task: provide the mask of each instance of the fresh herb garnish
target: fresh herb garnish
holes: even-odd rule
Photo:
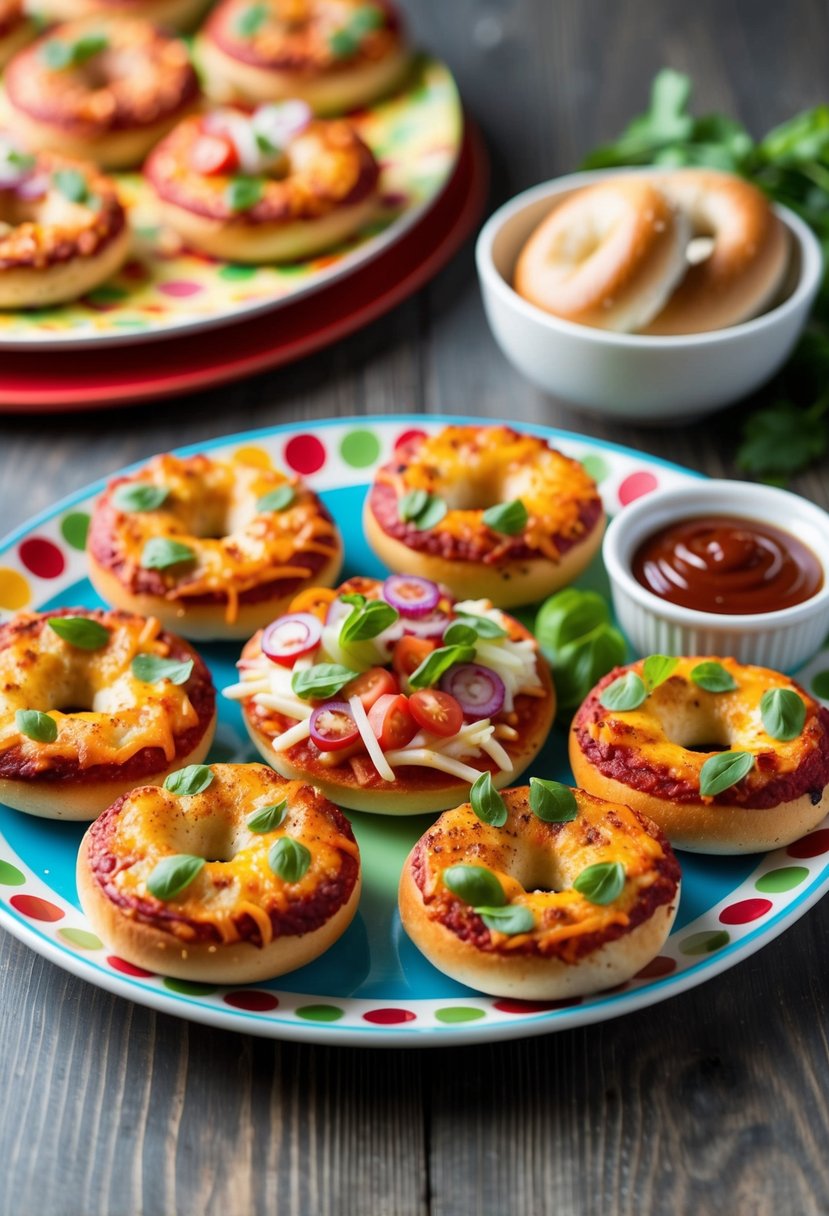
[[[214,773],[208,765],[198,764],[193,764],[176,771],[168,775],[163,784],[166,790],[180,796],[190,796],[198,794],[207,789],[214,779]]]
[[[499,907],[506,905],[506,898],[501,884],[495,875],[487,867],[459,863],[445,869],[442,876],[444,884],[451,893],[472,906]]]
[[[667,68],[654,77],[648,110],[633,120],[614,143],[599,148],[585,159],[584,169],[649,164],[667,166],[703,165],[748,177],[774,200],[794,210],[814,231],[825,250],[829,249],[829,108],[824,104],[802,112],[755,141],[738,122],[720,113],[696,117],[690,113],[691,78]],[[829,276],[828,272],[807,330],[788,363],[765,390],[766,402],[745,418],[742,441],[735,454],[739,470],[775,484],[782,484],[829,451]]]
[[[501,534],[510,535],[516,535],[524,529],[529,517],[525,506],[521,499],[517,499],[510,502],[494,506],[484,511],[482,517],[483,523],[492,530]]]
[[[431,530],[447,515],[448,507],[444,500],[421,489],[416,489],[402,496],[398,504],[398,513],[402,522],[409,522],[419,531]]]
[[[292,689],[297,696],[303,699],[318,699],[323,700],[332,697],[342,689],[348,682],[356,677],[357,672],[338,664],[323,663],[307,668],[294,671],[291,681]]]
[[[578,809],[575,794],[571,788],[557,781],[531,777],[529,798],[531,810],[542,822],[561,823],[573,821],[577,817]]]
[[[352,611],[342,624],[339,636],[340,646],[360,641],[369,640],[378,636],[399,618],[399,612],[383,600],[368,600],[361,595],[341,596],[342,601],[352,605]]]
[[[469,613],[458,612],[454,623],[466,625],[480,637],[490,639],[508,637],[508,630],[491,618]]]
[[[225,201],[229,209],[235,213],[249,210],[261,201],[264,194],[265,184],[261,178],[238,176],[231,181],[226,188],[224,194]]]
[[[607,905],[615,901],[624,889],[625,881],[625,869],[622,862],[597,862],[583,869],[573,883],[574,889],[590,902],[599,905]]]
[[[643,703],[648,695],[646,685],[640,676],[631,670],[619,677],[606,687],[600,695],[600,703],[604,708],[614,711],[622,712],[636,709]]]
[[[690,675],[691,680],[704,690],[714,693],[722,693],[735,690],[737,686],[736,681],[723,665],[713,660],[707,660],[698,664],[691,670]]]
[[[234,32],[244,38],[251,38],[260,30],[267,20],[270,7],[264,3],[255,3],[242,10],[234,24]]]
[[[23,735],[35,741],[49,743],[55,741],[58,732],[56,722],[49,714],[35,710],[17,710],[15,716],[15,724],[18,731]]]
[[[471,662],[475,657],[475,647],[470,645],[451,645],[438,648],[431,652],[408,678],[409,687],[415,689],[430,687],[435,684],[450,667],[457,663]]]
[[[568,588],[554,594],[545,601],[537,615],[534,631],[542,652],[553,670],[560,718],[566,720],[574,712],[601,677],[625,661],[626,644],[621,634],[612,624],[609,607],[604,598],[597,592]]]
[[[675,657],[656,654],[647,657],[643,664],[643,679],[649,693],[669,678],[677,667],[679,660]]]
[[[501,827],[506,823],[508,816],[507,808],[502,796],[493,788],[491,772],[487,771],[481,774],[472,785],[470,791],[470,803],[475,814],[481,821],[495,827]]]
[[[87,202],[89,198],[89,192],[87,180],[85,174],[79,170],[71,168],[58,169],[52,173],[52,181],[60,193],[71,202],[81,204]]]
[[[526,905],[516,904],[510,904],[503,906],[475,906],[474,910],[481,918],[488,929],[509,935],[531,932],[535,926],[535,921],[532,911]]]
[[[146,569],[165,569],[172,566],[188,564],[195,561],[196,554],[190,547],[182,543],[162,537],[153,537],[145,544],[140,561],[141,566]]]
[[[256,509],[258,513],[279,512],[286,509],[295,499],[295,489],[289,485],[283,485],[267,493],[259,498],[256,503]]]
[[[268,864],[275,875],[287,883],[295,883],[301,880],[309,868],[312,860],[311,852],[300,842],[288,836],[283,836],[270,849],[268,855]]]
[[[460,620],[454,620],[443,634],[443,645],[453,645],[476,646],[479,635],[474,627]]]
[[[133,482],[121,485],[113,492],[112,501],[115,507],[119,510],[127,513],[152,511],[161,506],[169,496],[169,488],[148,483]]]
[[[267,834],[277,829],[285,820],[287,813],[287,799],[283,799],[279,802],[259,808],[247,817],[246,822],[248,829],[256,834]]]
[[[107,37],[101,34],[88,34],[72,42],[56,38],[48,40],[41,48],[39,54],[46,66],[52,70],[60,70],[81,65],[107,48],[109,44]]]
[[[147,879],[147,888],[158,900],[167,901],[174,898],[189,886],[205,866],[204,858],[186,854],[176,854],[164,858],[157,863]]]
[[[384,24],[385,19],[382,11],[374,5],[364,5],[357,9],[345,24],[331,33],[328,38],[329,49],[336,58],[343,58],[353,55],[357,52],[364,37]]]
[[[761,716],[765,730],[773,738],[780,741],[791,741],[800,735],[804,727],[806,715],[806,707],[802,698],[792,689],[778,688],[764,692],[760,702]]]
[[[700,774],[700,793],[704,796],[714,796],[736,784],[746,776],[754,767],[755,759],[752,754],[740,751],[726,751],[712,756],[703,764]]]
[[[155,683],[166,679],[176,686],[186,684],[192,674],[194,663],[193,659],[184,660],[166,659],[159,656],[148,654],[137,654],[131,664],[131,670],[136,679],[146,683]]]
[[[89,651],[94,651],[102,648],[107,645],[110,639],[110,631],[99,622],[90,618],[81,616],[63,616],[49,619],[48,625],[61,639],[76,648]]]

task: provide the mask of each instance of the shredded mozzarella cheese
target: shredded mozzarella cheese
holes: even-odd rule
[[[396,782],[396,776],[373,731],[369,723],[367,715],[359,696],[355,695],[351,697],[348,703],[353,717],[370,758],[374,764],[381,778],[390,782]]]

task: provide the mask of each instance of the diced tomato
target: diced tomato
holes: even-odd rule
[[[436,643],[428,639],[407,635],[396,641],[392,655],[392,666],[399,676],[406,677],[412,674],[436,647]]]
[[[239,167],[239,157],[235,144],[227,135],[202,133],[192,147],[189,156],[190,166],[197,173],[208,176],[230,173]]]
[[[369,723],[383,751],[391,750],[405,746],[416,735],[418,727],[409,709],[408,698],[401,694],[388,694],[380,697],[368,712]]]
[[[373,667],[357,676],[345,686],[341,695],[347,702],[355,695],[359,696],[364,708],[368,711],[382,695],[396,694],[400,692],[398,682],[394,675],[386,669],[381,667]]]
[[[415,691],[409,699],[409,709],[417,724],[424,729],[440,736],[447,737],[457,734],[464,722],[464,712],[458,700],[453,696],[438,689],[428,688]]]
[[[337,597],[337,592],[333,589],[321,587],[312,587],[304,590],[297,594],[291,602],[289,609],[290,613],[297,613],[308,612],[318,617],[321,621],[325,622],[330,605]]]

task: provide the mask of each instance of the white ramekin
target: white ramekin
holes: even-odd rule
[[[677,423],[713,412],[755,390],[780,368],[800,335],[821,282],[823,262],[820,243],[809,227],[787,207],[774,208],[790,234],[792,257],[789,282],[782,301],[755,318],[724,329],[688,335],[658,336],[616,333],[566,321],[548,313],[521,297],[511,285],[518,254],[535,228],[565,195],[615,174],[652,173],[652,168],[583,172],[562,177],[527,190],[500,207],[485,224],[476,243],[476,261],[486,315],[499,347],[516,368],[541,388],[580,411],[613,419],[660,425]]]
[[[722,656],[790,673],[819,650],[829,632],[829,514],[816,505],[788,491],[747,482],[711,480],[671,489],[654,491],[620,511],[608,528],[603,543],[603,558],[610,579],[617,620],[639,656],[653,653]],[[778,611],[753,614],[730,615],[690,609],[665,601],[641,585],[633,576],[631,568],[635,550],[650,535],[667,524],[700,515],[727,515],[770,524],[793,534],[813,551],[823,568],[823,587],[807,601]]]

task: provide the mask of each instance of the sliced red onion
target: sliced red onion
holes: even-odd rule
[[[342,701],[329,701],[315,708],[310,717],[309,726],[311,739],[321,751],[335,751],[349,746],[360,738],[360,733],[348,704]],[[331,717],[335,715],[343,729],[334,733],[331,729]],[[326,719],[328,719],[328,728],[326,728]]]
[[[252,124],[255,131],[260,134],[276,149],[282,149],[295,137],[308,127],[313,117],[310,107],[302,100],[290,100],[280,103],[272,103],[263,105],[257,108],[252,117]]]
[[[496,672],[482,665],[475,663],[455,664],[440,680],[440,688],[456,698],[463,708],[465,716],[473,721],[491,717],[500,711],[503,705],[506,691],[503,682]]]
[[[440,590],[437,584],[428,579],[414,575],[393,574],[385,580],[382,590],[383,598],[403,616],[407,618],[421,618],[432,612],[438,605],[440,598]]]
[[[22,199],[29,201],[35,201],[45,197],[50,188],[50,179],[45,173],[34,173],[20,181],[15,188],[16,194]]]
[[[295,613],[280,617],[266,627],[262,635],[261,646],[263,653],[272,661],[284,666],[292,666],[296,659],[314,650],[320,642],[322,634],[322,622],[312,613]]]
[[[450,622],[449,616],[445,613],[438,611],[417,619],[413,618],[401,619],[404,633],[431,640],[441,639]]]

